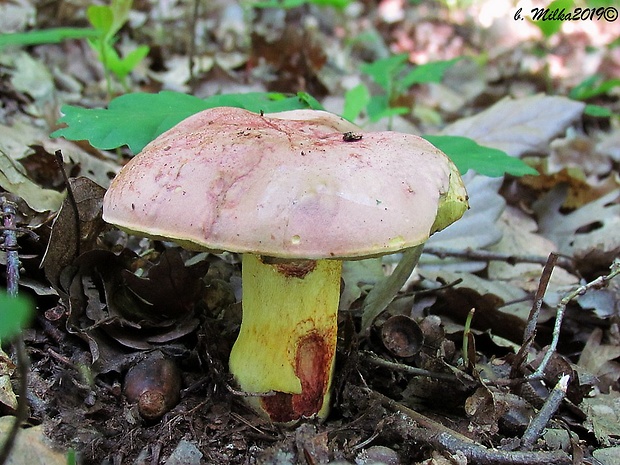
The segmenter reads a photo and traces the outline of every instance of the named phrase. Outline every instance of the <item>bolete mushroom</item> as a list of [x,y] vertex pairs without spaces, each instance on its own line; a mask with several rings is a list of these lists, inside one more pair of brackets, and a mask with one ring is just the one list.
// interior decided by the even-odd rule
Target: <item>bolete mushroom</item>
[[341,118],[323,111],[299,110],[263,115],[236,108],[223,107],[206,110],[189,117],[151,142],[119,172],[104,197],[103,219],[131,233],[175,241],[191,249],[226,250],[242,254],[243,317],[240,332],[230,355],[230,370],[241,389],[254,395],[246,398],[252,407],[276,422],[289,422],[305,417],[325,418],[328,412],[337,338],[337,315],[342,261],[387,254],[422,245],[430,235],[457,220],[467,208],[466,192],[457,169],[445,154],[418,136],[391,132],[367,132]]

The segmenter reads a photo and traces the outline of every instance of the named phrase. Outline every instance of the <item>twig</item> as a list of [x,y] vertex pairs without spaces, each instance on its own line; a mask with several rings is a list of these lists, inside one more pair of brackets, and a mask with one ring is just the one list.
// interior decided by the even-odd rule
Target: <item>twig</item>
[[[5,231],[9,230],[14,231],[18,233],[25,234],[29,235],[33,240],[37,241],[39,240],[39,236],[31,230],[27,228],[20,227],[16,227],[12,228],[3,227],[2,229]],[[5,244],[3,248],[8,248]]]
[[384,395],[366,387],[360,388],[367,396],[380,402],[385,407],[394,412],[403,414],[420,426],[435,434],[445,433],[450,435],[459,441],[463,443],[475,444],[475,441],[468,437],[457,432],[430,418],[395,401]]
[[20,263],[19,260],[15,221],[16,215],[16,204],[4,198],[2,200],[3,225],[4,249],[6,251],[7,289],[9,296],[16,297],[18,293]]
[[[456,382],[461,381],[458,377],[452,374],[446,373],[435,372],[403,364],[392,362],[381,358],[369,351],[360,351],[361,357],[366,361],[375,365],[398,371],[417,376],[424,376],[430,378],[439,379]],[[465,373],[462,373],[466,380],[475,381],[470,376]]]
[[556,311],[556,318],[554,327],[552,340],[540,364],[535,372],[526,377],[527,380],[537,380],[543,378],[545,369],[556,349],[559,341],[561,327],[566,307],[570,301],[584,294],[590,289],[594,288],[599,289],[605,287],[609,281],[620,274],[620,258],[616,258],[610,267],[610,273],[604,276],[601,276],[590,282],[576,289],[569,293],[557,304]]
[[526,359],[530,348],[534,341],[536,333],[536,329],[538,322],[545,294],[554,268],[558,259],[558,255],[552,252],[548,258],[546,263],[543,269],[532,307],[529,314],[526,327],[524,331],[523,341],[522,345],[513,362],[511,372],[511,378],[515,378],[519,375],[522,365]]
[[[20,334],[15,337],[14,344],[16,350],[20,380],[19,396],[14,421],[8,433],[5,438],[4,443],[0,451],[0,465],[4,464],[8,458],[13,448],[20,426],[26,419],[28,406],[27,399],[27,384],[29,362],[24,343],[23,336]],[[2,203],[4,245],[6,250],[7,260],[7,291],[10,297],[16,298],[18,293],[20,261],[19,261],[15,222],[16,214],[16,205],[12,202],[4,198]]]
[[479,465],[568,465],[572,462],[570,457],[563,452],[536,452],[506,451],[487,448],[467,437],[419,413],[414,411],[383,395],[367,388],[361,388],[369,396],[379,401],[385,407],[395,412],[403,414],[422,427],[412,427],[408,431],[413,440],[427,443],[439,449],[445,450],[451,453],[461,452],[470,461]]
[[351,447],[351,452],[355,452],[367,446],[377,438],[380,434],[382,429],[383,421],[382,421],[380,422],[379,422],[373,433],[367,438],[359,443]]
[[570,379],[570,375],[563,375],[549,395],[543,406],[527,427],[522,437],[521,442],[522,448],[529,451],[541,435],[546,426],[559,407],[566,395]]
[[[432,247],[426,247],[423,253],[434,255],[440,258],[453,257],[460,258],[464,258],[483,261],[501,261],[513,265],[520,263],[533,263],[542,265],[546,264],[548,259],[544,256],[532,255],[517,255],[494,252],[483,250],[474,250],[469,248],[465,249],[459,249]],[[556,265],[572,273],[576,269],[571,259],[567,257],[559,257]]]
[[412,428],[410,431],[411,435],[414,440],[426,442],[436,448],[445,450],[453,454],[460,452],[466,457],[468,461],[477,465],[570,465],[572,462],[571,458],[563,452],[533,452],[509,451],[493,449],[489,449],[477,443],[464,442],[448,433],[437,433],[421,428]]

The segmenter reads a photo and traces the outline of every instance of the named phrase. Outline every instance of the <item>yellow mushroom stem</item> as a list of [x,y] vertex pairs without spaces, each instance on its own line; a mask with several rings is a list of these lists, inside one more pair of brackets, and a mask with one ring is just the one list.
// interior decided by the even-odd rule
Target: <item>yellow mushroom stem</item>
[[242,265],[243,299],[243,316],[239,336],[232,349],[230,357],[230,370],[242,391],[259,395],[246,398],[253,408],[276,422],[290,422],[301,418],[314,417],[323,419],[328,415],[330,400],[330,388],[334,367],[337,333],[337,314],[339,299],[342,262],[335,260],[305,260],[285,261],[272,259],[244,253]]

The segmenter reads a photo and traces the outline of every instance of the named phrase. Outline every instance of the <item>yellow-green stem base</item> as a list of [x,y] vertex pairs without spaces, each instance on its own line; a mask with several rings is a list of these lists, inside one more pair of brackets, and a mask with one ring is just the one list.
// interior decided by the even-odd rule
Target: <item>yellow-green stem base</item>
[[246,392],[259,395],[245,398],[253,408],[276,422],[289,422],[308,417],[326,418],[329,410],[330,389],[335,357],[337,330],[337,313],[340,289],[341,261],[329,260],[265,263],[258,255],[244,254],[243,259],[243,319],[238,338],[231,352],[230,369],[241,389]]

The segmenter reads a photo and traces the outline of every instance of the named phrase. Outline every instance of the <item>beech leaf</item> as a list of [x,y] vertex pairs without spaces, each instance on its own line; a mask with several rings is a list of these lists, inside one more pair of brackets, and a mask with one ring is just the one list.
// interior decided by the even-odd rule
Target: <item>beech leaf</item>
[[314,108],[320,104],[303,92],[293,96],[277,93],[262,93],[258,92],[218,95],[203,99],[174,91],[163,91],[157,94],[141,93],[126,94],[111,101],[107,109],[89,109],[67,105],[63,106],[61,110],[64,114],[59,121],[69,126],[53,132],[50,137],[63,137],[70,140],[87,140],[96,148],[108,150],[127,145],[134,154],[139,152],[152,140],[184,119],[200,111],[213,107],[226,106],[242,108],[258,113],[263,110],[265,113],[306,108]]
[[449,156],[462,174],[471,169],[481,174],[491,177],[500,177],[507,173],[515,176],[532,175],[538,175],[537,171],[517,158],[508,156],[504,151],[489,147],[480,146],[473,140],[466,137],[456,136],[429,135],[423,137],[437,147]]

